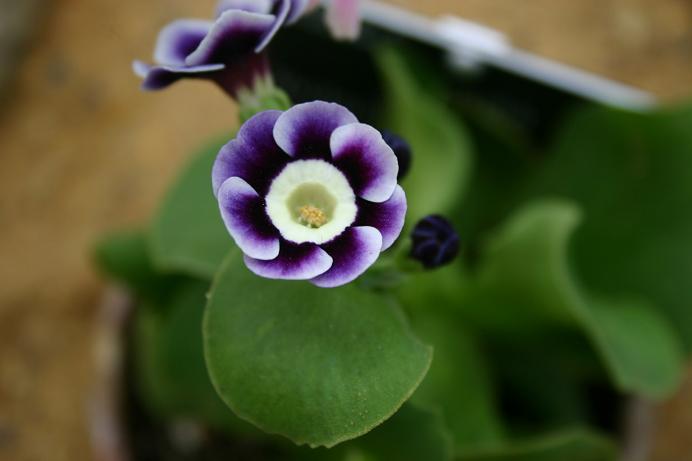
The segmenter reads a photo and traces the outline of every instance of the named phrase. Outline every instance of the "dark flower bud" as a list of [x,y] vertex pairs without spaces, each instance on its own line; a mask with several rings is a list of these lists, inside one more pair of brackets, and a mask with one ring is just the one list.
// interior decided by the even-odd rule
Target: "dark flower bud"
[[442,216],[434,215],[430,215],[419,221],[412,233],[412,242],[411,257],[422,263],[425,268],[432,269],[448,264],[455,259],[459,252],[459,237],[449,221]]
[[382,134],[385,141],[394,152],[397,158],[399,166],[399,170],[397,179],[400,180],[406,176],[411,166],[412,154],[411,148],[407,141],[398,135],[386,130],[382,132]]

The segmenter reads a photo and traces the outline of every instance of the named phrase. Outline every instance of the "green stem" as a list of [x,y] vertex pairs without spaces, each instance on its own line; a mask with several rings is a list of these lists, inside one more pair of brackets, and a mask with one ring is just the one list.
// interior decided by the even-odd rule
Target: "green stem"
[[288,110],[292,105],[291,100],[287,93],[277,86],[275,84],[270,75],[266,77],[255,81],[254,88],[237,91],[237,99],[239,106],[239,115],[242,123],[243,123],[258,113],[268,110]]

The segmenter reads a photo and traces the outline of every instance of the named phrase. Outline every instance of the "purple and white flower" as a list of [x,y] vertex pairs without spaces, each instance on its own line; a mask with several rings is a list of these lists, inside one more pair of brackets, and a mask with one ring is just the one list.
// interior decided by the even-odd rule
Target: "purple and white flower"
[[133,70],[144,80],[142,87],[146,90],[160,90],[184,78],[208,79],[217,83],[235,99],[242,90],[253,91],[257,85],[267,84],[271,79],[267,57],[263,51],[283,24],[295,22],[314,4],[314,0],[221,0],[217,8],[217,17],[214,21],[191,19],[178,20],[168,25],[160,32],[154,52],[155,66],[139,61],[134,61]]
[[295,106],[286,111],[265,111],[254,116],[242,126],[236,138],[222,148],[215,162],[212,174],[213,190],[218,200],[222,217],[229,232],[244,254],[247,267],[257,275],[275,279],[308,280],[319,287],[334,287],[348,283],[358,277],[378,259],[380,253],[390,247],[401,233],[407,208],[404,191],[397,183],[398,164],[396,156],[377,130],[359,122],[351,112],[338,104],[316,101]]

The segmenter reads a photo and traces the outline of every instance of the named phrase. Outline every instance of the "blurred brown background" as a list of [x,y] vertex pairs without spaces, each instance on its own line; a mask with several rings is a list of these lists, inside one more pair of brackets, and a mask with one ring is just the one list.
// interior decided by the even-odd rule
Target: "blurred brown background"
[[[131,59],[149,57],[158,28],[177,16],[208,16],[214,1],[154,0],[0,0],[0,258],[0,460],[91,460],[86,403],[92,381],[94,325],[104,284],[93,271],[88,252],[91,244],[107,230],[145,223],[165,188],[190,151],[208,136],[229,128],[235,121],[234,108],[209,84],[185,82],[164,93],[142,95],[130,70]],[[692,3],[685,0],[482,0],[396,0],[400,4],[431,14],[450,12],[494,26],[508,33],[519,46],[651,91],[670,101],[692,94]],[[692,389],[661,409],[655,461],[681,461],[692,459]]]

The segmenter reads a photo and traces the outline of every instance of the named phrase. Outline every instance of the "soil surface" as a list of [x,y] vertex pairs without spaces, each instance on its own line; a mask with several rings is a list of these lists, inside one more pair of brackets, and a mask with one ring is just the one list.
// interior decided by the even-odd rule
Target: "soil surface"
[[[210,85],[186,82],[160,94],[142,94],[130,69],[133,57],[148,58],[159,27],[179,16],[205,17],[213,6],[213,1],[159,0],[45,0],[30,15],[17,16],[12,48],[1,48],[0,65],[8,76],[7,53],[29,50],[18,66],[0,107],[0,263],[0,459],[11,461],[29,460],[76,461],[92,459],[87,425],[92,381],[96,311],[104,288],[90,261],[89,248],[106,231],[146,223],[165,188],[188,155],[202,141],[234,125],[236,109]],[[677,0],[524,0],[519,8],[516,0],[428,0],[424,2],[399,0],[431,14],[450,12],[486,23],[507,32],[517,45],[652,91],[668,99],[692,93],[692,3]],[[663,407],[656,461],[691,460],[692,383],[678,398]],[[8,5],[22,3],[15,0],[0,0],[0,25],[6,24]],[[33,29],[34,39],[24,49],[21,40]]]

